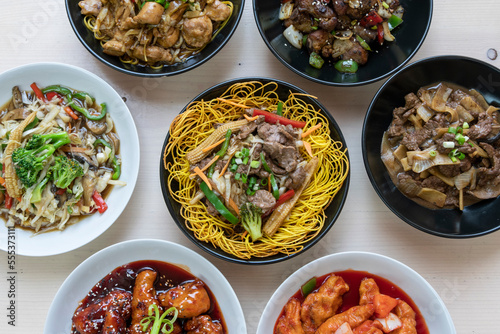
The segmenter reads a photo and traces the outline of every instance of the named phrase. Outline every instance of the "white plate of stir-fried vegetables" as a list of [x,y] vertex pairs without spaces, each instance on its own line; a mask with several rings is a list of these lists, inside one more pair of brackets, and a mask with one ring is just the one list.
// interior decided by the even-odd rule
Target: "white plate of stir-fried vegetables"
[[9,251],[9,241],[15,242],[15,252],[20,255],[35,256],[45,256],[63,253],[77,248],[93,240],[110,227],[122,212],[131,196],[137,179],[139,163],[139,145],[136,127],[128,109],[119,95],[103,80],[91,73],[76,67],[54,63],[40,63],[19,67],[0,74],[0,161],[2,165],[0,177],[0,216],[4,222],[0,226],[0,249]]

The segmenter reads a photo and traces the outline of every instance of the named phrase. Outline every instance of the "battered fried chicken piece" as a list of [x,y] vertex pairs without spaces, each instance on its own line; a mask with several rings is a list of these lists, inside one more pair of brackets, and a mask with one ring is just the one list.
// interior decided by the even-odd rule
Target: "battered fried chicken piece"
[[76,310],[72,318],[74,327],[79,334],[117,333],[124,333],[126,329],[125,325],[126,321],[130,316],[132,295],[128,292],[120,290],[113,290],[101,300],[95,303],[89,305],[84,308],[80,307]]
[[380,294],[379,288],[377,284],[374,279],[370,278],[366,278],[361,281],[359,289],[360,299],[359,305],[365,305],[371,303],[373,303],[373,300],[374,296]]
[[330,334],[335,332],[342,324],[346,322],[353,328],[357,327],[367,320],[372,316],[374,312],[374,308],[373,304],[369,304],[361,306],[355,306],[350,308],[346,311],[338,314],[331,317],[322,324],[317,330],[314,334]]
[[348,291],[349,291],[349,287],[341,277],[335,275],[328,278],[316,292],[310,293],[303,302],[301,310],[301,318],[303,325],[304,332],[307,334],[313,334],[320,325],[336,313],[342,302],[342,295]]
[[283,316],[279,318],[278,322],[276,326],[276,330],[275,334],[304,334],[304,331],[302,327],[302,323],[300,317],[300,313],[301,307],[300,302],[296,299],[290,299],[285,306],[285,311]]
[[187,334],[223,334],[222,325],[218,322],[213,321],[210,316],[206,315],[200,315],[202,316],[195,317],[185,323],[184,328],[187,332]]
[[198,48],[202,47],[207,44],[210,40],[212,36],[213,27],[212,22],[207,15],[202,16],[184,20],[182,32],[182,35],[186,43],[193,47]]
[[353,334],[383,334],[383,332],[381,329],[382,327],[380,323],[376,321],[375,322],[371,320],[366,320],[359,326],[353,329]]
[[136,278],[133,291],[132,310],[132,321],[129,330],[129,334],[144,334],[141,328],[140,322],[144,317],[148,316],[148,309],[150,305],[154,305],[158,306],[161,315],[162,311],[161,306],[156,296],[154,285],[157,275],[156,271],[150,270],[144,270],[139,272]]
[[179,312],[178,318],[190,318],[198,316],[208,311],[211,305],[210,299],[203,282],[199,280],[194,280],[196,281],[186,283],[173,288],[164,293],[159,293],[158,298],[162,306],[166,309],[172,307],[176,307]]
[[400,319],[402,323],[401,327],[389,333],[391,334],[417,334],[416,325],[416,315],[411,306],[402,300],[398,300],[398,304],[395,308],[395,313]]

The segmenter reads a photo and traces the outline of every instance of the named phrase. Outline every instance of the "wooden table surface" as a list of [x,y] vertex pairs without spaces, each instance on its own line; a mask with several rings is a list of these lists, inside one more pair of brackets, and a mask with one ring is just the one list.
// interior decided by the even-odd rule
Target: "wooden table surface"
[[[232,285],[239,298],[246,318],[248,333],[255,333],[260,316],[268,299],[282,281],[298,268],[312,260],[332,253],[355,250],[373,252],[389,256],[406,264],[422,275],[440,295],[450,312],[458,333],[498,333],[496,319],[500,314],[500,265],[500,232],[473,239],[459,240],[439,238],[414,229],[395,216],[377,196],[367,177],[361,155],[361,128],[366,109],[383,81],[362,87],[338,88],[316,84],[293,73],[278,61],[263,42],[255,24],[251,0],[246,1],[243,17],[232,39],[214,58],[192,71],[169,78],[149,79],[130,76],[115,71],[98,61],[80,43],[70,27],[62,0],[34,1],[4,1],[0,16],[0,72],[25,64],[47,61],[76,65],[99,75],[124,97],[138,128],[141,150],[140,173],[133,197],[125,211],[112,227],[94,241],[74,251],[56,256],[37,258],[18,256],[17,307],[16,327],[7,325],[7,253],[0,254],[0,334],[42,333],[49,306],[56,292],[65,279],[82,261],[103,248],[122,241],[140,238],[159,238],[175,242],[195,250],[219,268]],[[170,123],[176,114],[198,93],[222,81],[243,76],[261,76],[281,79],[296,85],[315,95],[330,111],[339,124],[347,141],[351,162],[351,180],[348,198],[340,217],[328,234],[310,250],[290,260],[267,266],[249,266],[232,264],[206,254],[185,237],[174,223],[164,203],[160,188],[158,168],[162,144]],[[491,60],[486,57],[490,47],[500,51],[500,2],[496,0],[435,0],[432,26],[424,44],[412,61],[436,55],[451,54],[470,56],[500,67],[500,59]]]

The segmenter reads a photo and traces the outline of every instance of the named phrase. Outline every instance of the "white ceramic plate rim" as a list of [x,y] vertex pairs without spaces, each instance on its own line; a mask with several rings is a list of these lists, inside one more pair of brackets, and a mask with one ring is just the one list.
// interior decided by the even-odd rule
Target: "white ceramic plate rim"
[[63,283],[56,294],[48,312],[44,329],[44,334],[65,334],[70,333],[72,316],[79,303],[97,282],[117,267],[134,261],[147,260],[157,260],[180,265],[184,268],[188,267],[191,273],[205,282],[214,295],[220,307],[226,323],[229,334],[246,334],[246,325],[242,309],[237,297],[228,281],[216,267],[205,258],[193,251],[181,245],[166,241],[153,239],[139,239],[119,243],[108,247],[96,253],[81,263],[67,278]]
[[[31,90],[30,86],[34,81],[41,87],[58,84],[79,90],[86,91],[95,97],[99,103],[106,102],[108,109],[115,123],[116,129],[121,141],[120,155],[122,160],[122,174],[120,178],[128,184],[123,187],[115,187],[106,200],[109,208],[104,214],[95,214],[63,230],[32,236],[32,232],[20,229],[15,229],[15,250],[17,254],[28,256],[46,256],[64,253],[82,246],[93,240],[108,229],[116,220],[125,208],[133,192],[138,175],[140,158],[139,140],[135,124],[129,110],[118,93],[111,86],[98,76],[86,70],[70,65],[58,63],[34,63],[12,69],[0,74],[0,105],[4,104],[11,96],[11,90],[14,85],[20,86],[21,90]],[[3,219],[0,219],[0,249],[7,251],[8,247],[8,230],[5,226]]]
[[291,295],[300,289],[301,285],[314,276],[321,276],[333,272],[351,269],[365,271],[387,279],[399,286],[409,295],[418,307],[426,322],[430,333],[451,334],[457,334],[452,319],[444,303],[437,293],[427,281],[414,270],[402,263],[386,256],[367,252],[344,252],[329,255],[313,261],[302,267],[287,278],[272,295],[263,312],[257,328],[257,334],[268,334],[272,332],[278,316]]

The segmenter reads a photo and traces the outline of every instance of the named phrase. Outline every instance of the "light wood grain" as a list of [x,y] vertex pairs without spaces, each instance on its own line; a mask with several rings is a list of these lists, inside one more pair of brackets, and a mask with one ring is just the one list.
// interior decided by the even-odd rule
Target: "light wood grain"
[[[179,243],[200,253],[216,265],[229,280],[240,300],[245,314],[249,333],[254,333],[261,313],[269,297],[283,280],[302,265],[314,259],[331,253],[352,250],[371,251],[392,257],[408,265],[421,274],[439,293],[450,311],[458,333],[498,334],[495,318],[500,313],[500,249],[500,236],[498,232],[479,238],[464,240],[449,240],[428,235],[407,225],[389,211],[375,193],[366,175],[361,154],[361,129],[365,111],[381,82],[355,88],[335,88],[314,83],[296,75],[281,64],[266,47],[257,30],[252,11],[252,0],[247,0],[243,17],[235,34],[226,46],[211,60],[194,70],[178,76],[158,79],[146,79],[130,76],[114,71],[94,58],[78,41],[69,25],[62,0],[33,1],[5,1],[0,12],[0,72],[31,62],[50,61],[72,64],[98,74],[106,80],[126,99],[139,131],[141,150],[140,173],[135,193],[128,207],[115,224],[99,238],[85,246],[66,254],[42,258],[18,257],[17,303],[18,307],[17,327],[9,327],[5,316],[7,304],[6,253],[0,254],[0,333],[41,333],[49,306],[58,288],[75,267],[92,254],[117,242],[139,238],[160,238]],[[317,96],[337,120],[347,140],[351,161],[351,182],[348,199],[340,218],[325,238],[309,251],[291,260],[268,266],[252,267],[228,263],[203,253],[180,232],[169,215],[161,194],[158,170],[162,144],[170,122],[186,103],[204,89],[225,80],[245,76],[262,76],[281,79],[296,85]],[[445,54],[465,55],[486,61],[498,67],[500,60],[490,61],[485,54],[490,47],[500,50],[500,3],[496,0],[436,0],[432,26],[425,43],[413,60]]]

